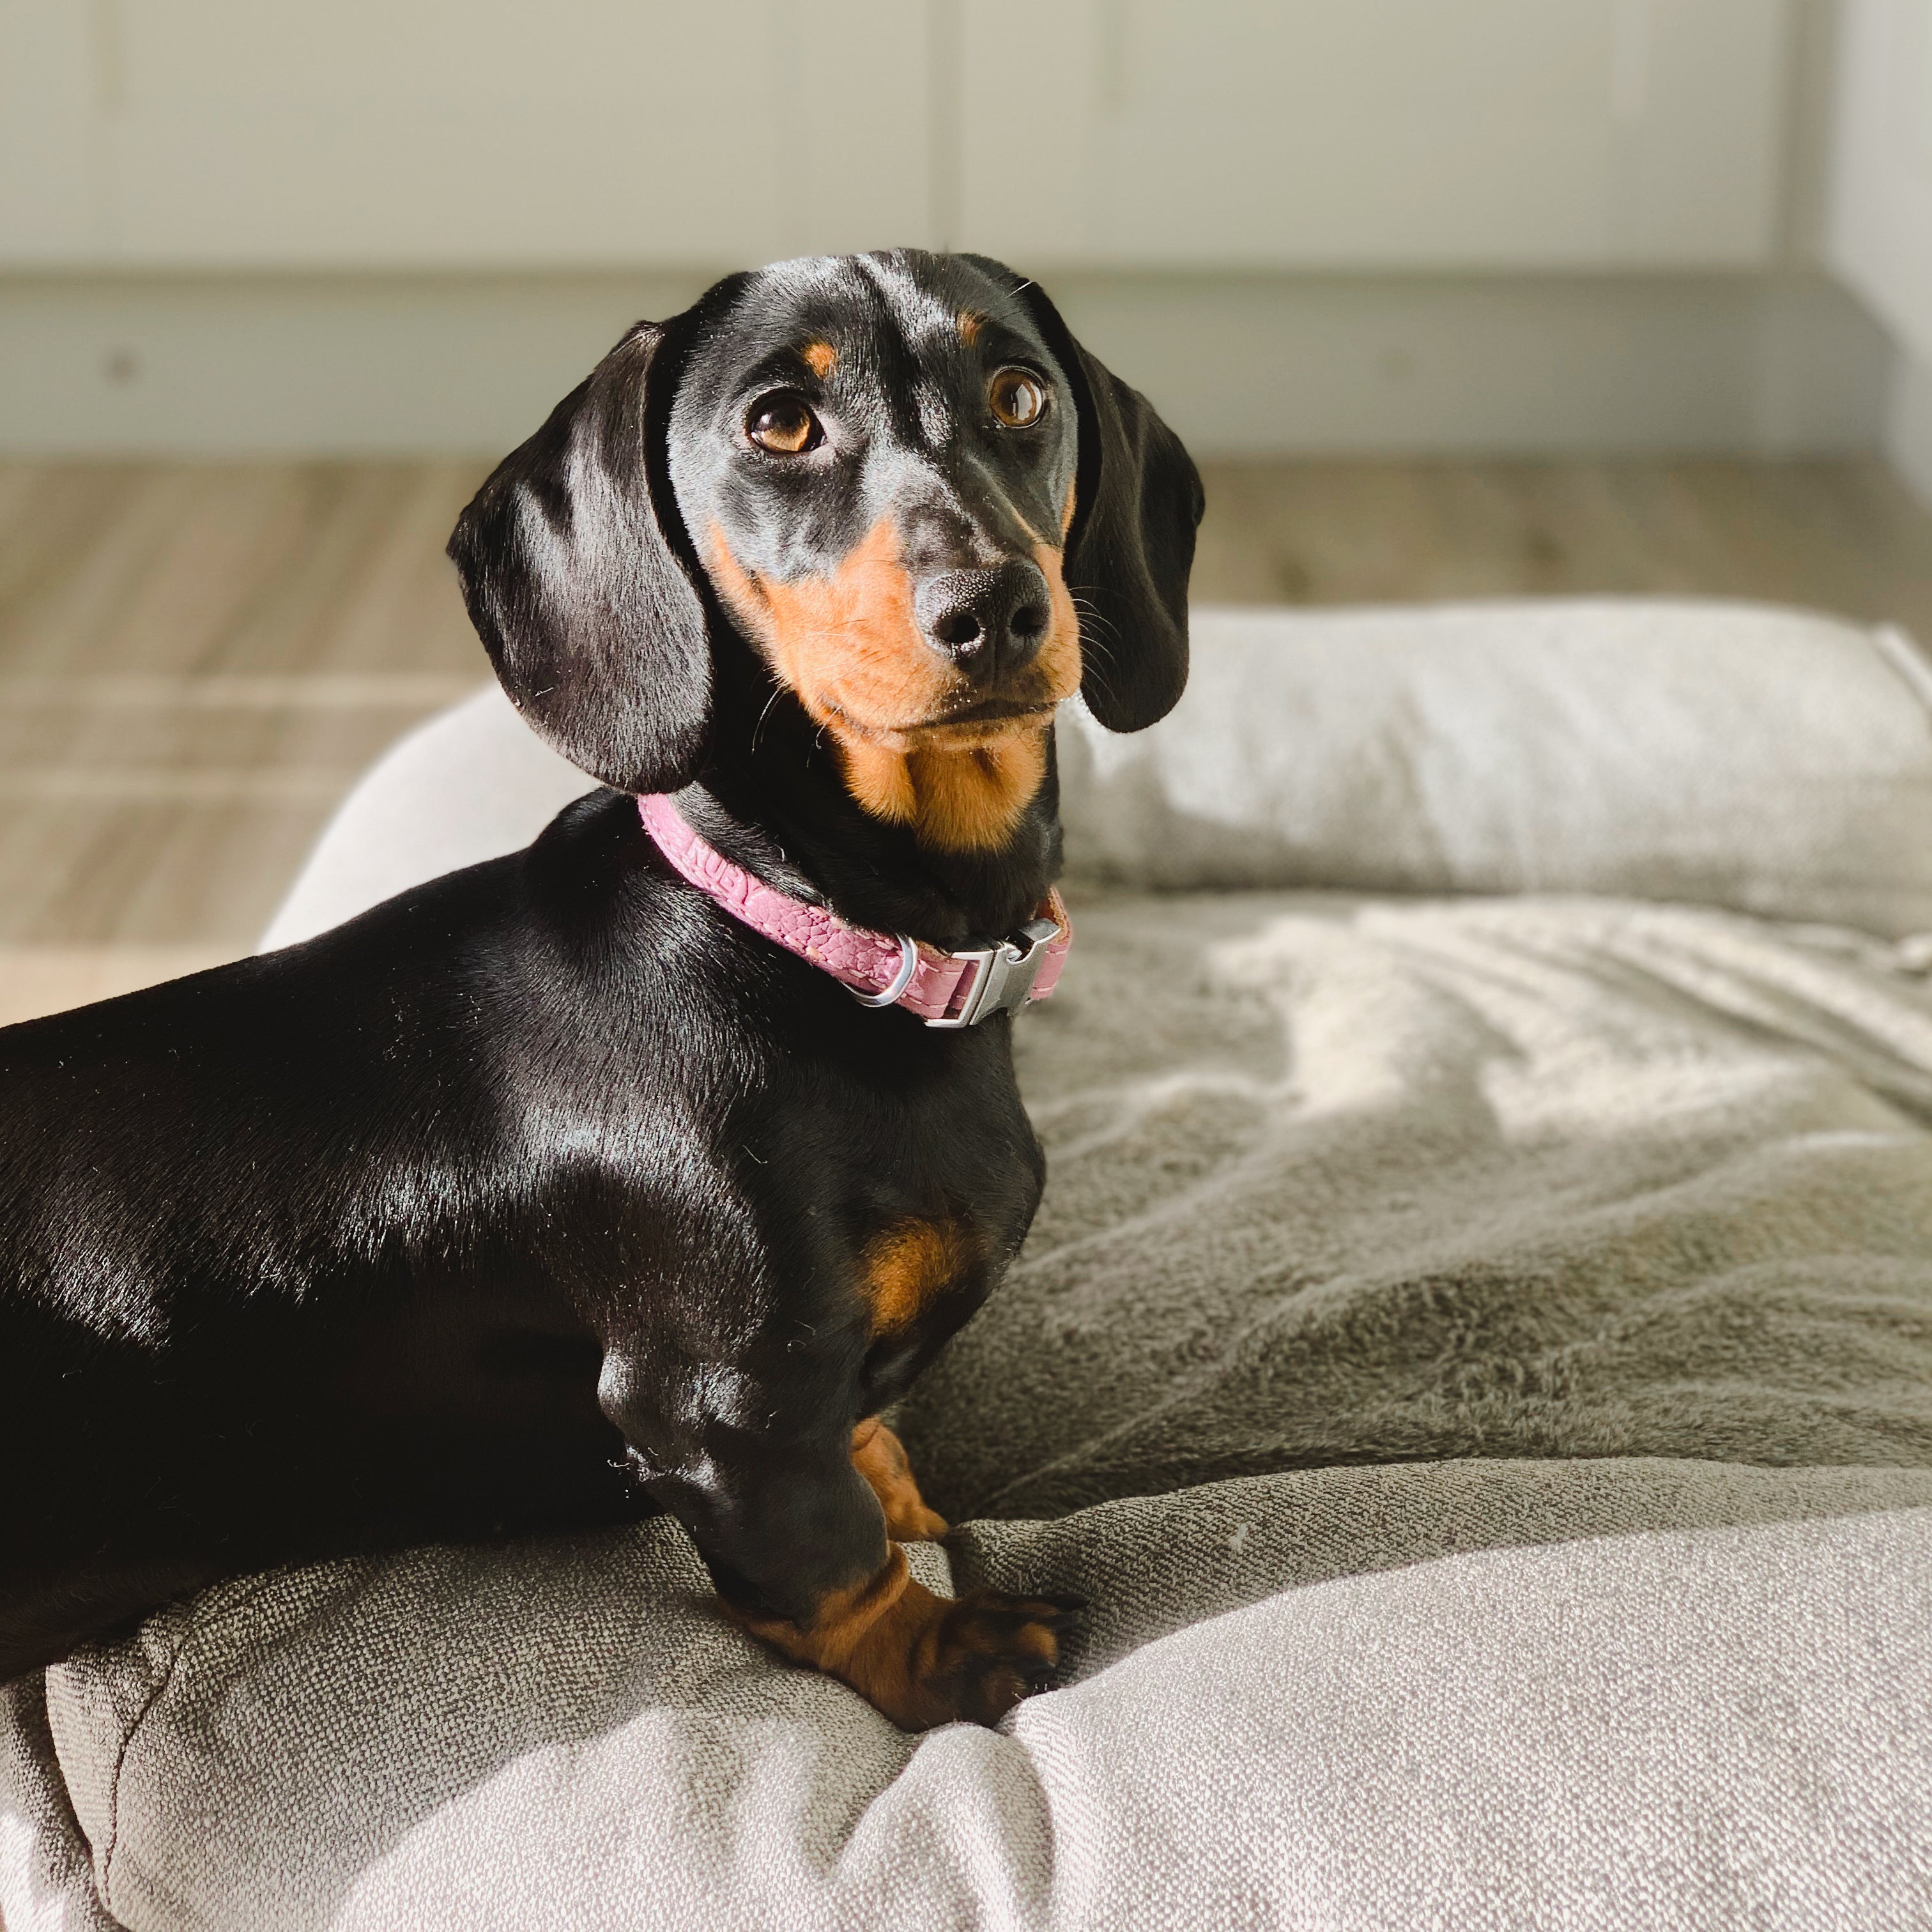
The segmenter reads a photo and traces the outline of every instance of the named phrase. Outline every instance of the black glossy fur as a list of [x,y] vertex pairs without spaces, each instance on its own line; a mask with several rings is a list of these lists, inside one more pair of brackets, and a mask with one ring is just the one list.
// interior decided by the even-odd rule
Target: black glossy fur
[[[1007,1019],[957,1032],[860,1006],[830,979],[744,928],[673,874],[640,827],[631,791],[669,789],[713,841],[790,891],[822,893],[848,918],[952,946],[996,938],[1030,914],[1059,862],[1052,773],[998,850],[944,854],[854,802],[832,746],[720,604],[686,520],[695,505],[770,576],[826,571],[882,514],[925,531],[910,577],[990,570],[1078,474],[1066,552],[1090,704],[1114,729],[1138,729],[1172,706],[1186,675],[1185,584],[1201,497],[1192,464],[1144,404],[1076,347],[1042,295],[994,263],[904,254],[793,264],[726,281],[668,325],[640,325],[482,488],[452,541],[472,614],[510,694],[549,740],[610,786],[566,810],[527,851],[434,881],[308,943],[0,1034],[0,1678],[54,1659],[170,1596],[232,1572],[355,1550],[601,1522],[664,1507],[688,1524],[726,1598],[750,1616],[798,1618],[880,1562],[880,1509],[850,1458],[852,1426],[896,1398],[996,1283],[1034,1215],[1043,1166],[1013,1084]],[[898,1334],[875,1335],[857,1278],[866,1244],[896,1221],[939,1214],[963,1220],[983,1261]],[[836,436],[815,470],[746,451],[740,421],[748,396],[777,386],[806,392]],[[986,372],[1018,361],[1052,385],[1051,420],[1029,443],[982,422]],[[982,347],[965,350],[933,319],[970,309],[988,319]],[[820,386],[795,352],[808,340],[837,346],[833,383]]]

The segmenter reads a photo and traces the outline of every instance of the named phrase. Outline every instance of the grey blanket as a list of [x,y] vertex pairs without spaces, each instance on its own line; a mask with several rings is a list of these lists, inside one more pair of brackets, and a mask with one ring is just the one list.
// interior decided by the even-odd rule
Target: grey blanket
[[1286,1468],[1460,1456],[1688,1456],[1769,1464],[1932,1465],[1932,998],[1891,946],[1690,908],[1588,898],[1394,903],[1257,895],[1082,902],[1081,972],[1019,1038],[1022,1074],[1052,1174],[1044,1210],[1006,1287],[916,1392],[902,1420],[938,1509],[952,1516],[1052,1516],[1091,1502]]
[[45,1847],[88,1861],[118,1922],[164,1928],[796,1927],[1906,1925],[1932,1919],[1932,1006],[1905,950],[1708,911],[1587,899],[1402,904],[1256,895],[1077,902],[1081,970],[1021,1033],[1023,1076],[1053,1175],[1037,1230],[1005,1289],[922,1384],[899,1419],[931,1496],[963,1525],[929,1575],[1078,1590],[1093,1600],[1064,1690],[1025,1705],[1004,1731],[904,1738],[836,1683],[779,1665],[706,1609],[701,1569],[674,1528],[321,1568],[228,1584],[49,1676],[48,1719],[74,1820],[10,1867],[0,1802],[0,1892],[13,1929],[93,1923]]

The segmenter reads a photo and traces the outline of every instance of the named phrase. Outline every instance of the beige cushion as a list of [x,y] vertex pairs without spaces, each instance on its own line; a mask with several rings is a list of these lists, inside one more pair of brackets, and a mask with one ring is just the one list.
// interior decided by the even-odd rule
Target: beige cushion
[[949,1546],[952,1581],[1076,1591],[1090,1600],[1064,1690],[1028,1705],[998,1736],[957,1726],[915,1743],[834,1682],[784,1666],[716,1616],[688,1543],[671,1526],[236,1580],[51,1675],[54,1739],[112,1908],[136,1932],[528,1932],[974,1923],[1051,1931],[1218,1925],[1596,1928],[1607,1899],[1646,1928],[1888,1924],[1926,1868],[1923,1766],[1932,1731],[1932,999],[1883,943],[1829,944],[1731,914],[1597,898],[1370,902],[1265,893],[1148,898],[1077,895],[1076,973],[1016,1036],[1052,1179],[1035,1234],[1004,1286],[922,1382],[898,1418],[931,1497],[963,1526]]
[[[1808,1517],[1803,1474],[1624,1464],[1586,1481],[1598,1528],[1678,1513],[1744,1522],[1574,1540],[1589,1520],[1551,1465],[1324,1472],[1202,1492],[1190,1534],[1102,1510],[1058,1527],[1117,1564],[1114,1607],[1187,1613],[1186,1556],[1212,1563],[1244,1525],[1316,1581],[1154,1640],[1072,1689],[1028,1703],[1000,1735],[959,1726],[914,1741],[830,1681],[778,1665],[705,1610],[688,1546],[664,1527],[478,1555],[442,1551],[230,1585],[149,1627],[141,1648],[52,1674],[61,1756],[116,1917],[134,1932],[830,1932],[961,1925],[1053,1932],[1184,1932],[1244,1924],[1347,1932],[1428,1924],[1450,1932],[1914,1924],[1932,1866],[1924,1768],[1932,1756],[1932,1508]],[[1390,1562],[1504,1537],[1516,1546]],[[1810,1507],[1832,1506],[1830,1481],[1810,1483]]]
[[1932,928],[1932,674],[1904,636],[1799,611],[1738,604],[1625,599],[1300,612],[1198,610],[1190,687],[1173,717],[1147,734],[1117,739],[1075,712],[1060,730],[1069,862],[1086,874],[1161,888],[1322,885],[1397,892],[1602,892],[1712,904],[1780,918],[1843,923],[1892,937]]

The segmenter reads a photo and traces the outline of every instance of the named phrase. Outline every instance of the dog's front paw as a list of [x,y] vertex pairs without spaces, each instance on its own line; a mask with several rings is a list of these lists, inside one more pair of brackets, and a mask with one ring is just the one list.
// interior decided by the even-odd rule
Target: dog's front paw
[[1013,1597],[980,1588],[945,1606],[931,1633],[932,1664],[921,1684],[930,1700],[945,1705],[947,1715],[991,1726],[1028,1696],[1051,1688],[1060,1659],[1060,1635],[1084,1604],[1070,1596]]
[[957,1599],[940,1598],[910,1576],[903,1546],[892,1544],[881,1570],[857,1586],[829,1594],[809,1621],[760,1618],[732,1610],[740,1624],[793,1658],[838,1676],[902,1729],[915,1732],[959,1719],[992,1726],[1028,1694],[1049,1688],[1060,1658],[1060,1634],[1084,1604],[1065,1596],[1016,1597],[981,1588]]

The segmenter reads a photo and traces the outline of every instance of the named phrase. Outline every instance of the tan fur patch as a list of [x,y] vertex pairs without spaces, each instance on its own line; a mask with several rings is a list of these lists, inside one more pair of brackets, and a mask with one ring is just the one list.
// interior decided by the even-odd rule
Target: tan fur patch
[[1042,723],[1030,731],[1011,730],[998,741],[962,752],[902,752],[862,742],[842,744],[841,752],[848,790],[866,810],[889,821],[913,824],[922,842],[937,850],[954,852],[995,849],[1010,836],[1044,779],[1047,727]]
[[954,1714],[928,1682],[936,1675],[938,1629],[944,1602],[910,1576],[904,1548],[895,1542],[881,1570],[855,1588],[830,1594],[823,1600],[809,1629],[778,1619],[745,1619],[747,1628],[790,1658],[837,1676],[905,1730],[921,1730],[945,1720]]
[[808,1625],[732,1612],[741,1625],[788,1657],[838,1677],[903,1729],[917,1731],[959,1718],[993,1724],[1025,1694],[1029,1676],[1058,1662],[1060,1606],[1052,1600],[1016,1599],[978,1589],[955,1601],[940,1598],[910,1576],[904,1546],[894,1542],[881,1568],[857,1585],[824,1596]]
[[814,375],[822,380],[830,376],[837,362],[837,351],[829,342],[814,341],[805,345],[801,352],[802,358]]
[[866,1248],[862,1289],[872,1309],[874,1334],[892,1334],[910,1326],[928,1300],[966,1274],[976,1258],[976,1245],[969,1228],[956,1220],[904,1220],[874,1238]]
[[1078,688],[1082,668],[1078,620],[1061,572],[1061,551],[1042,542],[1033,552],[1048,587],[1049,620],[1042,648],[1003,698],[1030,708],[1019,716],[952,724],[944,714],[973,700],[970,683],[924,640],[914,614],[914,586],[901,561],[897,530],[886,518],[874,525],[832,575],[782,583],[756,578],[736,562],[717,525],[709,532],[709,561],[722,597],[767,654],[776,671],[837,744],[848,790],[863,808],[886,821],[909,825],[923,843],[948,852],[998,848],[1010,836],[1044,779],[1046,735],[1053,708]]
[[808,577],[788,583],[754,578],[739,565],[716,525],[710,532],[710,563],[722,594],[770,655],[774,668],[820,723],[868,733],[922,724],[940,711],[953,680],[937,655],[925,645],[914,619],[913,585],[900,561],[898,538],[890,519],[880,519],[829,577]]
[[926,1505],[903,1447],[896,1434],[874,1417],[860,1424],[854,1430],[851,1444],[852,1462],[873,1490],[884,1510],[888,1535],[896,1540],[937,1540],[947,1534],[947,1522]]
[[982,314],[967,310],[958,316],[957,322],[958,333],[962,342],[968,346],[977,346],[988,319]]

